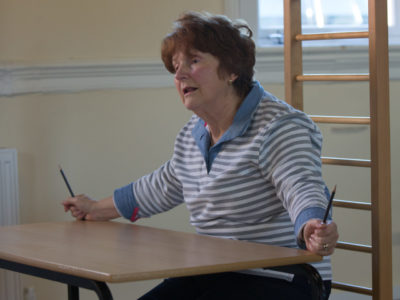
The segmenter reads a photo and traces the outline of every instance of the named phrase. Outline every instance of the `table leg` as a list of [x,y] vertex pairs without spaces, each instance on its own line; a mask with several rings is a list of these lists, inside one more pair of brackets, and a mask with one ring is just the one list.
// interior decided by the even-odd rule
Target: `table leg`
[[108,287],[106,283],[97,281],[92,281],[92,290],[95,291],[100,300],[113,300],[113,298],[111,292]]
[[[113,300],[112,294],[111,293],[108,287],[104,282],[94,281],[87,281],[90,283],[85,287],[92,290],[97,294],[99,300]],[[79,286],[68,284],[68,300],[79,300]]]
[[68,286],[68,300],[79,300],[79,288],[77,286],[69,285]]
[[98,281],[86,278],[49,270],[37,267],[35,267],[11,261],[0,259],[0,268],[2,268],[16,272],[22,273],[46,279],[59,282],[64,283],[68,285],[68,300],[79,300],[79,287],[88,289],[94,291],[97,295],[100,300],[113,300],[111,292],[105,282]]

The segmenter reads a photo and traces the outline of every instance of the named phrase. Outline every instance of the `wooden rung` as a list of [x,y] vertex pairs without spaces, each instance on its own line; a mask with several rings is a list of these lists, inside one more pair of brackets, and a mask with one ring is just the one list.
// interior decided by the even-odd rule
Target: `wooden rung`
[[332,284],[332,288],[337,289],[343,290],[351,292],[363,294],[368,295],[372,295],[373,292],[371,288],[360,286],[350,284],[339,282],[333,281]]
[[359,167],[371,167],[371,162],[370,160],[360,159],[337,158],[331,157],[321,157],[322,163],[332,165],[352,166]]
[[372,253],[372,246],[368,245],[364,245],[360,244],[351,243],[339,241],[340,242],[337,242],[336,248],[341,249],[355,251],[368,253]]
[[341,116],[329,116],[313,115],[309,115],[314,122],[321,123],[325,123],[346,124],[370,124],[370,117],[361,117]]
[[366,210],[371,211],[371,203],[364,202],[348,201],[344,200],[334,199],[333,201],[333,205],[336,207],[338,207],[354,209]]
[[334,33],[330,33],[312,34],[300,34],[296,35],[295,39],[298,41],[312,40],[316,40],[337,39],[346,39],[365,38],[369,38],[369,32],[338,32]]
[[334,75],[330,74],[310,74],[306,75],[297,75],[296,78],[297,81],[368,81],[369,79],[369,75],[367,74],[355,74],[357,75],[349,74],[338,74]]

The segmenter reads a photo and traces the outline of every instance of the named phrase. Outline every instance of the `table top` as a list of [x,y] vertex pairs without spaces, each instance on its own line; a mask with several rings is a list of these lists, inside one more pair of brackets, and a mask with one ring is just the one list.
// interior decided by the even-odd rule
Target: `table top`
[[37,223],[0,227],[0,258],[6,260],[86,278],[106,282],[123,282],[174,277],[240,270],[252,268],[268,267],[317,261],[321,260],[320,256],[301,250],[212,237],[191,233],[186,233],[131,224],[116,222],[65,221],[66,222]]

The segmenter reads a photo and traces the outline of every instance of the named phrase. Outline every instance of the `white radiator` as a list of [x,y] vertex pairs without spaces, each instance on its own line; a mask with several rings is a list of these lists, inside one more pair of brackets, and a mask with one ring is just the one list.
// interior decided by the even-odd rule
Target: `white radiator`
[[[15,149],[0,149],[0,226],[14,225],[19,223],[19,205],[18,184],[17,161],[17,153]],[[0,269],[0,300],[22,300],[22,292],[20,276],[17,273]]]

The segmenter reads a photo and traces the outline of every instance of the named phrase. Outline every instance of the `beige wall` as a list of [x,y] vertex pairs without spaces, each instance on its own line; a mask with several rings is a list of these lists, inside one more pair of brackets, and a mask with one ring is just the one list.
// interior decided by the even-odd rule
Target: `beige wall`
[[[64,214],[60,202],[68,193],[58,173],[57,164],[62,165],[76,193],[86,193],[96,199],[110,195],[114,189],[131,181],[151,171],[170,157],[175,136],[180,127],[188,120],[190,113],[183,108],[173,88],[154,89],[139,89],[120,91],[100,91],[64,94],[39,94],[0,98],[0,147],[9,147],[18,149],[21,211],[22,223],[46,221],[71,220],[69,215]],[[183,11],[188,9],[205,10],[217,13],[223,13],[223,1],[209,0],[205,1],[183,0],[178,1],[88,0],[84,1],[38,0],[34,1],[16,0],[0,0],[0,65],[21,64],[40,64],[129,60],[158,60],[160,40],[170,30],[172,21]],[[306,85],[306,111],[310,113],[329,111],[336,114],[354,112],[368,113],[368,87],[363,84]],[[322,128],[326,141],[324,154],[332,154],[368,157],[368,128],[359,128],[353,131],[339,126]],[[368,189],[362,188],[368,184],[369,176],[365,171],[355,171],[324,168],[324,175],[330,187],[337,183],[339,187],[338,195],[345,199],[362,200],[369,198]],[[399,103],[396,98],[400,91],[400,83],[391,82],[391,95],[393,213],[394,217],[400,212],[400,192],[396,181],[400,175],[398,154],[400,149],[399,137],[400,123],[395,112],[400,112]],[[336,209],[334,218],[339,224],[343,239],[355,239],[360,242],[369,242],[369,217],[363,213],[351,215]],[[370,283],[369,256],[345,257],[339,250],[335,257],[335,274],[351,279],[357,277],[358,284]],[[193,232],[187,221],[188,215],[183,206],[172,211],[139,223]],[[24,286],[34,285],[39,299],[44,300],[64,297],[66,289],[64,285],[24,276]],[[111,285],[115,299],[134,299],[155,284],[154,280],[136,283]],[[400,281],[400,222],[394,218],[394,279],[397,286]],[[283,98],[283,85],[264,83],[265,88]],[[84,291],[81,299],[95,299],[94,293]],[[355,269],[361,268],[362,272],[350,273]]]
[[159,57],[159,48],[162,37],[168,32],[177,16],[184,10],[206,10],[220,14],[223,10],[223,0],[214,1],[176,0],[171,1],[157,0],[83,0],[37,0],[33,1],[17,0],[0,0],[0,35],[2,43],[0,45],[0,62],[5,63],[39,63],[57,62],[69,60],[82,60],[86,61],[132,59],[150,59]]

